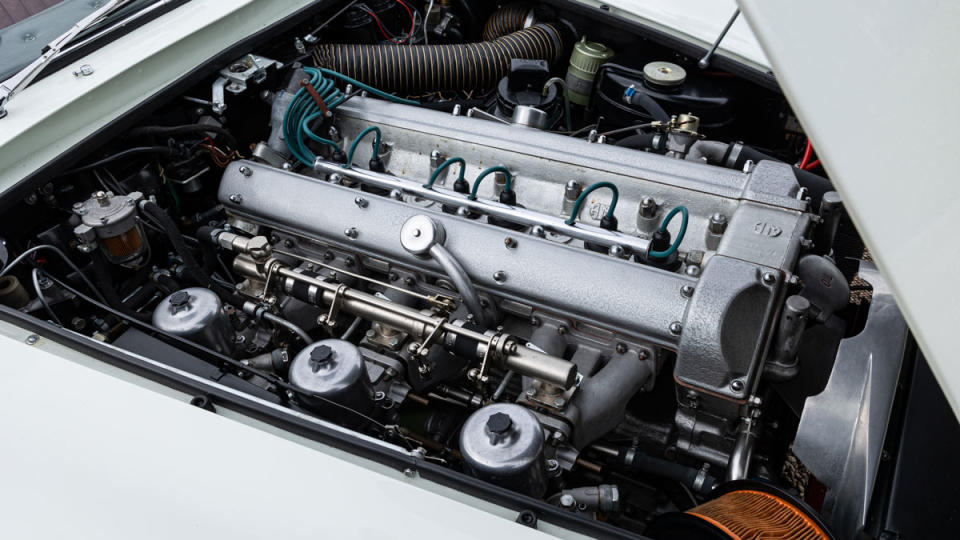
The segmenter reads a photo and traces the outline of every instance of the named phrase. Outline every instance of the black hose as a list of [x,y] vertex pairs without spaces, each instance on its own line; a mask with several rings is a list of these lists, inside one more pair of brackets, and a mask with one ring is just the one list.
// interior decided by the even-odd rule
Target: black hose
[[168,126],[143,126],[135,128],[128,132],[128,136],[133,138],[154,136],[163,137],[193,133],[216,134],[222,136],[230,149],[238,149],[236,140],[229,130],[219,126],[203,124],[186,124],[188,125]]
[[333,70],[385,91],[415,94],[436,91],[453,91],[491,88],[508,73],[511,59],[541,59],[553,63],[559,60],[564,49],[562,34],[558,28],[550,24],[538,24],[491,41],[465,44],[415,45],[407,46],[347,44],[321,44],[314,49],[316,65]]
[[524,4],[512,4],[499,9],[490,16],[483,29],[482,38],[485,41],[491,41],[498,38],[523,29],[526,20],[531,10],[531,6]]
[[666,149],[666,136],[657,132],[647,132],[633,135],[621,139],[616,142],[616,146],[634,149],[648,150],[658,153],[663,153]]
[[[795,166],[793,171],[799,185],[806,188],[811,199],[811,206],[814,211],[818,211],[823,195],[827,192],[835,190],[830,180]],[[764,160],[782,161],[752,147],[738,143],[731,143],[722,165],[735,169],[741,170],[748,159],[755,163]],[[739,151],[734,159],[730,159],[740,145]]]
[[[716,484],[717,480],[713,477],[700,472],[700,470],[648,455],[638,450],[630,448],[620,448],[619,455],[619,460],[627,466],[635,470],[652,475],[671,479],[679,482],[692,490],[707,494]],[[698,477],[702,475],[698,483]]]
[[131,156],[145,154],[158,154],[168,156],[172,156],[175,150],[167,146],[148,146],[146,147],[136,147],[124,150],[92,163],[86,164],[65,172],[63,174],[79,172],[96,168],[111,162]]
[[108,263],[103,255],[95,250],[91,255],[95,278],[100,292],[109,306],[130,318],[149,323],[152,319],[152,315],[148,313],[141,313],[137,312],[124,303],[113,285],[114,281],[110,273]]

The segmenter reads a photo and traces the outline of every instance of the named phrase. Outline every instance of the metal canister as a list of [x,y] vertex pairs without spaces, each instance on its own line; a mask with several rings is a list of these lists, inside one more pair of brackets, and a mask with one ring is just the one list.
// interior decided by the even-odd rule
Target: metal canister
[[139,192],[132,192],[127,195],[116,195],[111,192],[98,191],[85,201],[73,204],[73,212],[80,217],[81,223],[75,227],[74,232],[80,241],[80,250],[89,252],[99,248],[111,263],[125,265],[137,265],[147,252],[147,244],[137,217],[136,205],[144,196]]
[[374,408],[374,392],[368,376],[365,362],[359,349],[353,344],[347,341],[338,339],[327,339],[315,343],[303,349],[295,358],[289,370],[289,382],[304,393],[301,398],[306,406],[327,418],[343,425],[356,425],[364,421],[364,417],[349,411],[354,411],[368,416]]
[[224,312],[221,300],[213,291],[204,288],[194,287],[175,292],[161,301],[154,311],[152,319],[154,326],[167,333],[176,335],[226,354],[230,352],[233,340],[233,332],[228,315]]
[[543,454],[544,444],[544,432],[536,416],[529,410],[519,405],[508,403],[499,403],[486,406],[473,413],[462,427],[460,438],[460,450],[468,469],[474,476],[509,489],[536,497],[541,497],[547,489],[547,478]]
[[567,85],[567,91],[570,102],[584,106],[588,105],[595,76],[603,64],[613,57],[614,51],[602,43],[587,41],[585,35],[579,42],[575,44],[569,61],[569,65],[565,80]]

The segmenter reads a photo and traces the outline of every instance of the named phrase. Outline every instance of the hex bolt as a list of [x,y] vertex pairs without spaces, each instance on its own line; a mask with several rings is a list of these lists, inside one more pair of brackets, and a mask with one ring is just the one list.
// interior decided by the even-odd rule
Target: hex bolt
[[237,194],[232,194],[229,196],[229,200],[234,203],[237,204],[242,204],[243,200],[243,198],[242,194],[236,193]]
[[357,206],[362,209],[367,208],[369,205],[369,201],[366,199],[362,197],[356,197],[354,201]]
[[244,177],[248,177],[252,176],[253,172],[248,166],[240,166],[238,170]]
[[565,406],[566,402],[565,398],[559,397],[554,400],[554,405],[559,408],[561,408]]
[[345,236],[346,236],[351,239],[355,239],[359,236],[358,230],[354,227],[350,227],[344,231]]
[[744,389],[744,384],[742,380],[738,379],[732,381],[730,385],[731,389],[735,392],[740,392]]
[[697,265],[689,265],[684,269],[685,274],[689,276],[696,277],[701,274],[701,267]]
[[682,332],[682,325],[680,322],[674,321],[676,322],[672,322],[669,326],[669,329],[670,333],[676,335],[680,335]]
[[616,348],[615,349],[617,353],[622,354],[626,353],[628,349],[627,345],[621,342],[616,344]]
[[639,209],[639,213],[641,217],[646,218],[654,218],[657,212],[658,206],[654,198],[647,196],[642,199],[640,203]]
[[728,223],[726,216],[718,212],[713,214],[710,218],[708,226],[709,232],[718,235],[722,235],[726,230]]
[[525,393],[528,397],[533,397],[537,394],[536,393],[535,389],[531,388],[529,389],[527,389]]
[[73,76],[78,77],[88,76],[93,74],[94,70],[92,66],[88,64],[83,64],[77,70],[73,71]]
[[684,285],[681,289],[681,295],[684,297],[688,298],[692,296],[695,290],[695,287],[691,285]]
[[650,353],[648,350],[644,349],[640,349],[638,352],[638,358],[641,360],[646,360],[650,357]]

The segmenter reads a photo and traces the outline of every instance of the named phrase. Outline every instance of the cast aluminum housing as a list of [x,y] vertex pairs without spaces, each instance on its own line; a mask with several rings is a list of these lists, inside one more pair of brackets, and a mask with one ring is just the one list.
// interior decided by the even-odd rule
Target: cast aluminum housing
[[[226,169],[218,197],[230,214],[246,223],[268,226],[300,238],[298,249],[308,254],[331,247],[352,252],[372,268],[413,268],[438,276],[444,275],[438,263],[412,255],[400,243],[400,230],[408,219],[424,213],[440,224],[446,232],[445,248],[459,261],[478,290],[501,299],[501,309],[526,316],[539,312],[568,320],[572,326],[615,338],[647,343],[677,352],[676,381],[728,404],[725,410],[731,414],[753,392],[785,290],[811,222],[806,202],[789,165],[763,161],[745,173],[525,128],[357,97],[338,109],[336,125],[345,146],[365,127],[376,124],[383,132],[386,174],[318,162],[318,170],[329,174],[300,174],[252,162],[235,162]],[[581,241],[550,227],[570,212],[563,193],[570,179],[585,185],[604,180],[618,185],[621,197],[615,212],[621,226],[607,244],[614,245],[625,235],[641,244],[671,207],[684,204],[690,211],[690,223],[681,250],[684,269],[670,272],[621,257],[585,250]],[[465,159],[468,180],[490,165],[503,164],[514,172],[513,188],[525,215],[541,216],[544,224],[518,232],[442,211],[422,186],[442,156]],[[575,226],[594,234],[610,200],[597,190]],[[479,187],[479,201],[493,208],[500,204],[491,201],[501,188],[492,178]],[[391,197],[369,195],[356,188],[362,183],[394,186]],[[708,230],[710,216],[722,214],[729,224],[719,237]],[[641,199],[653,197],[658,206],[653,220],[640,213]],[[434,192],[464,198],[443,186],[455,173],[449,170],[438,179]],[[370,157],[369,145],[359,144],[354,163],[365,163]]]

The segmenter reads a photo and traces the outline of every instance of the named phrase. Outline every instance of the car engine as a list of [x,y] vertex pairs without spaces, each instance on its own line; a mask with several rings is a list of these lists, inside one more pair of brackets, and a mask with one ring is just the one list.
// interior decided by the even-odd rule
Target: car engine
[[[871,329],[894,338],[887,350],[904,350],[906,325],[873,328],[874,311],[887,296],[836,193],[773,79],[717,57],[704,69],[699,56],[614,25],[572,2],[387,1],[331,2],[253,50],[243,50],[89,147],[7,208],[1,303],[95,341],[152,360],[301,416],[455,474],[463,482],[496,486],[521,497],[514,507],[549,508],[601,526],[588,534],[640,534],[675,539],[703,524],[739,531],[754,517],[762,530],[775,520],[729,511],[773,501],[796,523],[791,537],[827,538],[848,504],[836,488],[815,504],[808,495],[830,487],[827,470],[808,470],[802,462],[831,450],[803,430],[815,417],[809,398],[824,391],[844,342]],[[838,419],[838,438],[859,426],[859,408]],[[201,394],[198,404],[213,407],[218,401]]]

